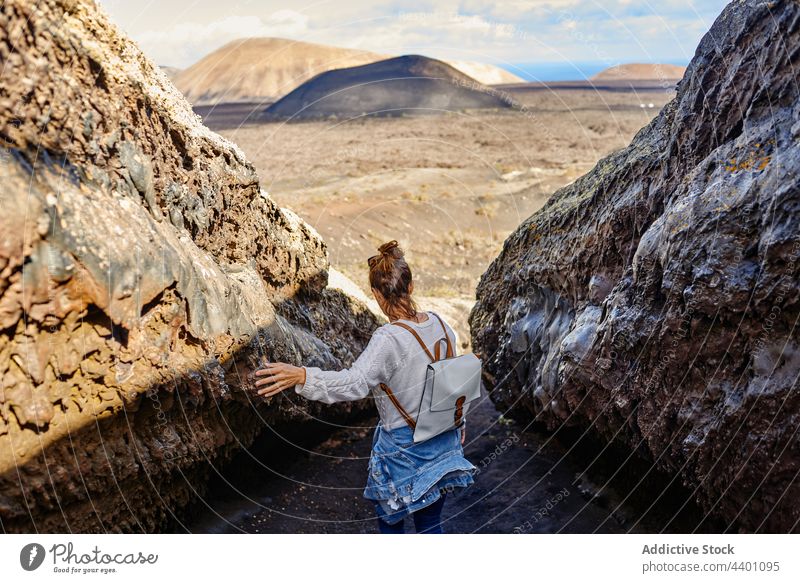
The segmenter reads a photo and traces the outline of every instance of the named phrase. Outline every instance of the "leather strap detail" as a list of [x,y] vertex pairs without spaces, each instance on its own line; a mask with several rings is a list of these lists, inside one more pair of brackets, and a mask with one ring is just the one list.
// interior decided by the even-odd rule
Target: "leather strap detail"
[[[441,318],[436,313],[432,312],[439,321],[441,325],[447,345],[446,358],[452,358],[454,355],[453,347],[446,329],[444,324]],[[437,351],[438,349],[438,342],[437,344]]]
[[[399,326],[409,331],[416,339],[430,359],[434,362],[440,360],[440,345],[441,339],[436,342],[434,349],[435,354],[432,354],[416,331],[410,326],[404,323],[395,321],[392,324]],[[454,355],[454,351],[453,346],[442,319],[436,313],[431,312],[439,321],[443,331],[447,347],[446,354],[446,358],[452,358]]]
[[[442,319],[434,313],[441,325],[444,334],[444,338],[437,341],[434,349],[435,355],[431,353],[417,332],[410,326],[404,323],[395,321],[391,323],[409,331],[416,339],[430,359],[435,362],[440,360],[440,346],[441,340],[445,340],[447,345],[446,354],[446,358],[452,358],[454,355],[452,344]],[[384,383],[380,383],[380,387],[385,393],[404,419],[409,427],[414,430],[416,426],[416,422],[401,405],[391,389]],[[455,418],[455,423],[457,426],[461,419],[465,397],[461,396],[457,402],[457,406]]]
[[434,356],[427,347],[424,342],[416,331],[411,327],[404,323],[400,322],[392,322],[393,324],[404,328],[413,334],[416,339],[422,347],[428,356],[432,361],[438,360],[438,358],[434,358]]
[[466,397],[462,395],[456,401],[456,407],[454,415],[454,425],[457,426],[461,423],[463,415],[463,406],[465,402]]
[[380,382],[380,387],[386,394],[395,407],[396,407],[406,422],[413,431],[416,426],[416,422],[401,405],[392,391],[386,384]]

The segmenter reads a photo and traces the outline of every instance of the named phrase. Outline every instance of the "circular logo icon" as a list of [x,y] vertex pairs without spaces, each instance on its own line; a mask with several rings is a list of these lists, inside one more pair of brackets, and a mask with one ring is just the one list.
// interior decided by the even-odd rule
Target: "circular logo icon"
[[41,544],[35,543],[30,543],[23,547],[20,553],[20,563],[23,569],[27,571],[32,571],[40,567],[44,560],[45,556],[45,549]]

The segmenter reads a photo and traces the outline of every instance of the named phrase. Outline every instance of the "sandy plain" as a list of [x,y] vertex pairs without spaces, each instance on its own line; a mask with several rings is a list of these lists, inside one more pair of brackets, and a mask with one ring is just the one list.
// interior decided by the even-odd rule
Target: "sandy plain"
[[331,264],[368,292],[366,260],[382,242],[396,238],[405,249],[414,274],[418,302],[423,309],[439,310],[459,322],[457,331],[467,349],[466,315],[472,304],[478,279],[501,249],[504,239],[526,218],[541,207],[555,190],[575,180],[604,156],[627,145],[638,130],[648,123],[674,93],[652,84],[597,88],[577,85],[554,86],[539,84],[502,87],[515,109],[454,112],[436,117],[357,118],[293,123],[255,121],[265,104],[218,106],[199,111],[211,127],[240,146],[258,170],[262,187],[281,205],[293,209],[320,233],[328,244]]

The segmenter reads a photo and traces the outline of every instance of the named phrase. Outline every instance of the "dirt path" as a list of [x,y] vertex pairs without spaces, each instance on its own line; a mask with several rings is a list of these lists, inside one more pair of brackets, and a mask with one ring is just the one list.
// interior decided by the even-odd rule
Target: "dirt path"
[[[502,418],[486,398],[471,413],[466,455],[479,469],[474,486],[449,496],[443,515],[446,533],[568,533],[677,532],[691,531],[701,520],[699,510],[690,502],[675,516],[688,494],[675,484],[665,490],[668,480],[657,475],[632,492],[624,504],[620,503],[646,467],[638,463],[622,463],[618,452],[595,456],[598,448],[588,439],[565,438],[559,441],[551,435],[526,430],[524,425]],[[320,533],[376,533],[371,504],[362,497],[375,418],[363,420],[362,427],[341,429],[323,439],[312,436],[289,436],[263,439],[234,462],[223,478],[216,479],[206,500],[197,504],[191,521],[174,527],[175,532]],[[285,440],[309,451],[292,456],[293,461],[279,461],[286,458]],[[615,479],[605,488],[607,478],[616,473]],[[650,509],[652,501],[663,492],[656,504]]]

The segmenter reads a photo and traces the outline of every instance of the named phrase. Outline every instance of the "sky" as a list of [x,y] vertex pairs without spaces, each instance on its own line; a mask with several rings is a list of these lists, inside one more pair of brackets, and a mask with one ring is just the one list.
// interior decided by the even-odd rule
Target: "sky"
[[392,1],[346,0],[329,1],[209,0],[98,0],[119,27],[126,31],[157,64],[185,68],[226,43],[239,38],[272,36],[393,54],[421,53],[434,58],[469,60],[496,64],[525,78],[541,80],[578,79],[617,64],[633,62],[688,63],[699,41],[728,2],[720,0],[421,0]]

